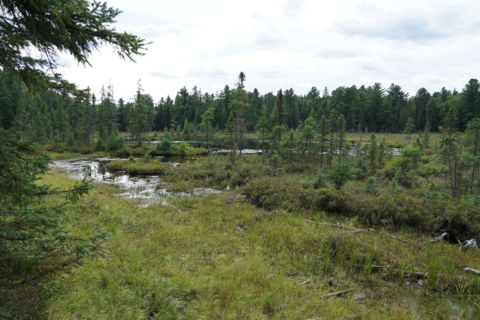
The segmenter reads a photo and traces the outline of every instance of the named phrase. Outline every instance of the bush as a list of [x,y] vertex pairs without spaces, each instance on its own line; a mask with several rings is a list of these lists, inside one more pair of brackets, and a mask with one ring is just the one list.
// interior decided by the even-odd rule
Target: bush
[[312,186],[302,185],[292,180],[267,177],[251,179],[243,188],[243,192],[248,200],[255,205],[270,210],[281,208],[297,213],[299,209],[310,210],[319,210],[334,214],[338,214],[349,217],[355,217],[364,224],[373,226],[378,225],[393,228],[408,227],[416,231],[432,233],[441,232],[448,232],[451,241],[464,240],[478,237],[480,233],[480,208],[470,205],[448,201],[438,200],[425,201],[407,196],[403,194],[397,195],[389,195],[371,196],[350,194],[346,196],[342,191],[326,188],[315,190]]
[[343,162],[329,171],[328,175],[329,179],[333,182],[336,188],[336,189],[340,189],[349,179],[351,179],[352,175],[349,168],[349,164],[345,162]]
[[106,150],[111,151],[116,151],[121,149],[125,147],[124,139],[121,136],[117,135],[113,135],[115,136],[111,136],[106,146]]
[[327,180],[323,172],[319,172],[316,176],[314,182],[313,181],[313,186],[315,189],[322,188],[326,187],[327,185]]
[[102,139],[98,139],[95,146],[95,151],[104,151],[106,150],[106,146],[103,140]]
[[366,181],[366,185],[365,188],[367,193],[373,195],[377,195],[379,191],[378,189],[377,182],[376,178],[372,176],[373,177],[369,177]]
[[167,151],[171,149],[172,147],[172,142],[169,140],[163,138],[157,146],[157,150],[160,151]]

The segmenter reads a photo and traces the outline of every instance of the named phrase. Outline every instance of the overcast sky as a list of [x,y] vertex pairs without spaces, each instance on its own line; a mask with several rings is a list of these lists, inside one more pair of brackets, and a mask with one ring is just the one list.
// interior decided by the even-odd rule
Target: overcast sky
[[412,95],[422,86],[433,92],[444,87],[461,90],[470,78],[478,78],[480,67],[480,0],[421,0],[328,0],[245,0],[241,1],[219,0],[109,0],[108,4],[124,12],[118,17],[117,30],[134,33],[151,42],[145,55],[136,59],[136,63],[121,60],[110,47],[102,48],[91,56],[91,67],[78,65],[72,58],[62,56],[60,72],[69,80],[98,92],[102,85],[113,84],[115,98],[133,99],[140,78],[144,90],[157,100],[166,95],[174,95],[183,85],[190,89],[195,85],[204,92],[217,93],[227,84],[233,86],[240,71],[246,73],[246,86],[249,91],[256,87],[263,93],[290,88],[301,94],[307,93],[313,85],[322,90],[326,86],[331,90],[339,86],[370,85],[379,81],[385,88],[395,82]]

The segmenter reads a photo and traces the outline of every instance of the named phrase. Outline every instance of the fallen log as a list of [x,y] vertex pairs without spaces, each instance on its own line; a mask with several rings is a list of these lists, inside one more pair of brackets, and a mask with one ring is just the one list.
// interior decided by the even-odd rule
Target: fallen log
[[472,269],[474,268],[468,268],[468,267],[464,269],[464,271],[472,273],[478,275],[480,275],[480,270]]
[[427,279],[428,277],[428,273],[426,272],[417,272],[406,270],[404,270],[388,266],[375,265],[371,265],[370,268],[373,270],[390,270],[395,272],[402,273],[408,276],[413,276],[417,279]]
[[313,279],[309,279],[304,281],[299,285],[302,286],[303,286],[310,283],[312,280]]
[[446,232],[442,233],[441,235],[430,240],[429,242],[437,242],[442,240],[448,236],[448,233]]
[[336,296],[340,296],[345,294],[349,292],[354,290],[355,289],[352,288],[348,289],[327,294],[320,296],[320,298],[326,298]]

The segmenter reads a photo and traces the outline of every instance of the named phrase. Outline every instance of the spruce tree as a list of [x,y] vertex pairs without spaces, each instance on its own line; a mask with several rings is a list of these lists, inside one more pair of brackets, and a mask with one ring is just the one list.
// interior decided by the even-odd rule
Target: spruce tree
[[[74,263],[78,262],[98,246],[98,241],[103,235],[92,236],[91,238],[79,238],[70,236],[65,220],[65,213],[68,204],[77,200],[92,187],[88,182],[83,181],[66,190],[53,189],[51,186],[38,184],[38,177],[48,170],[49,157],[38,153],[32,145],[21,137],[10,132],[0,129],[0,231],[0,303],[1,309],[10,313],[2,316],[8,318],[32,318],[40,306],[35,296],[27,288],[43,288],[42,281],[45,277]],[[44,71],[44,67],[55,69],[56,56],[59,52],[70,53],[76,61],[86,64],[93,49],[104,43],[113,45],[120,56],[131,58],[140,53],[145,44],[144,40],[128,33],[117,32],[113,26],[119,11],[102,2],[92,2],[84,0],[44,1],[21,0],[17,1],[0,0],[0,68],[18,75],[29,88],[39,91],[42,84],[58,92],[62,91],[72,95],[84,94],[73,85],[61,79],[61,75],[47,76]],[[65,201],[46,201],[45,198],[65,195]],[[33,47],[42,55],[38,58],[28,55]],[[21,291],[25,296],[14,296]]]
[[230,115],[227,122],[227,129],[230,133],[231,137],[231,161],[234,165],[236,161],[236,154],[240,147],[243,137],[244,132],[246,131],[245,126],[245,118],[249,105],[247,99],[246,92],[244,88],[245,74],[242,72],[240,72],[238,80],[237,87],[234,92],[233,97],[231,104],[231,108]]

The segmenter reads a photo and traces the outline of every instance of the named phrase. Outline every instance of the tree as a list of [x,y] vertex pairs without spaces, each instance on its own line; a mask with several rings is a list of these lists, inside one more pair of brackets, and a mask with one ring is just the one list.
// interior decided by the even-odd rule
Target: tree
[[98,106],[97,112],[98,114],[97,118],[98,120],[97,124],[98,128],[99,138],[105,142],[107,142],[113,135],[117,133],[118,128],[117,123],[117,116],[116,112],[117,108],[113,99],[113,87],[110,85],[106,92],[102,86],[101,98],[101,102]]
[[[21,0],[17,1],[1,0],[0,7],[2,14],[0,18],[0,67],[17,73],[29,86],[47,83],[56,88],[69,85],[60,79],[60,75],[47,76],[44,71],[45,67],[55,70],[56,64],[55,60],[58,52],[66,52],[72,55],[75,60],[83,64],[89,64],[88,58],[92,51],[104,43],[114,46],[119,55],[123,58],[133,59],[135,55],[142,54],[142,50],[146,44],[144,40],[134,35],[123,32],[117,32],[113,26],[120,11],[109,6],[104,2],[81,0],[73,0],[55,1],[51,0],[37,1]],[[35,47],[41,55],[38,59],[26,54],[29,47]]]
[[207,144],[208,154],[210,154],[210,132],[212,128],[212,122],[214,119],[214,111],[215,111],[213,107],[211,107],[205,111],[202,116],[202,124],[206,131],[206,136]]
[[146,103],[145,96],[142,94],[140,82],[139,80],[137,92],[135,100],[135,104],[133,106],[130,128],[131,126],[132,136],[140,143],[142,139],[142,133],[148,130],[149,121],[148,120],[148,108]]
[[277,94],[276,98],[275,99],[275,103],[274,108],[272,112],[272,127],[285,125],[286,121],[286,113],[285,109],[283,91],[280,89]]
[[466,159],[472,168],[470,180],[470,191],[472,194],[475,186],[475,181],[480,182],[480,118],[475,118],[467,124],[466,136],[467,152]]
[[244,87],[245,76],[243,72],[240,72],[239,76],[236,90],[234,92],[233,98],[231,104],[231,110],[230,115],[227,122],[227,130],[230,132],[232,145],[231,150],[231,162],[235,165],[236,158],[237,148],[238,150],[245,130],[245,118],[246,112],[249,106],[247,100],[246,93]]
[[[64,216],[66,205],[57,201],[43,201],[47,197],[65,195],[67,202],[74,202],[92,187],[87,181],[83,181],[66,190],[53,189],[49,186],[36,184],[38,177],[47,171],[50,158],[37,152],[30,144],[17,135],[0,129],[0,191],[2,195],[0,205],[0,305],[10,311],[14,318],[29,318],[39,307],[38,301],[27,294],[23,297],[15,296],[15,292],[26,292],[25,286],[41,286],[43,277],[77,262],[98,246],[98,241],[102,235],[98,235],[82,239],[71,237],[65,225]],[[145,44],[144,40],[128,33],[118,33],[112,25],[119,11],[101,2],[90,2],[85,0],[43,1],[20,0],[16,1],[0,0],[0,68],[18,75],[32,89],[38,88],[40,84],[48,84],[50,89],[68,91],[74,95],[79,93],[75,86],[62,80],[59,74],[47,75],[45,67],[54,70],[56,54],[60,52],[70,53],[79,63],[88,64],[88,58],[93,49],[103,43],[112,44],[121,56],[131,58],[140,53]],[[33,58],[27,54],[35,47],[41,54],[41,58]],[[29,301],[35,301],[30,305],[25,305]]]
[[414,121],[412,117],[409,117],[405,128],[404,132],[408,134],[408,138],[409,144],[411,141],[411,134],[415,132],[415,126]]
[[259,120],[257,125],[258,129],[258,133],[260,140],[262,150],[263,160],[264,162],[266,151],[266,143],[268,135],[270,132],[270,122],[268,118],[267,113],[266,107],[265,104],[262,108],[262,114]]
[[455,112],[452,107],[446,115],[444,119],[444,125],[442,131],[443,135],[440,142],[440,153],[443,159],[448,167],[448,183],[451,191],[452,197],[456,197],[458,193],[459,181],[460,180],[458,166],[459,166],[458,147],[458,139],[455,133],[456,129],[455,128],[456,119]]
[[348,162],[342,162],[329,171],[328,176],[330,180],[334,183],[336,189],[341,189],[342,186],[350,179],[352,175],[349,166]]
[[302,146],[304,150],[304,159],[307,155],[311,158],[313,154],[312,155],[311,144],[312,142],[315,137],[315,121],[314,116],[310,115],[301,126],[301,132]]
[[369,166],[371,173],[374,173],[376,169],[376,162],[378,153],[377,146],[378,148],[377,140],[375,134],[372,133],[370,136],[370,141],[367,148],[367,155],[369,163]]
[[324,158],[326,150],[326,143],[328,139],[328,132],[329,128],[327,122],[327,118],[323,115],[319,122],[319,126],[320,144],[320,167],[323,168]]
[[338,136],[338,163],[342,162],[343,152],[343,147],[345,143],[345,136],[346,122],[344,117],[341,113],[341,115],[339,115],[337,120]]
[[463,91],[462,98],[459,108],[458,113],[458,118],[460,127],[459,130],[464,130],[470,120],[476,117],[480,117],[480,84],[477,79],[471,79],[465,87]]
[[329,129],[330,135],[330,139],[329,158],[329,165],[330,169],[332,167],[332,163],[334,151],[334,136],[337,129],[337,114],[334,108],[330,113],[329,120],[328,120],[330,128]]

